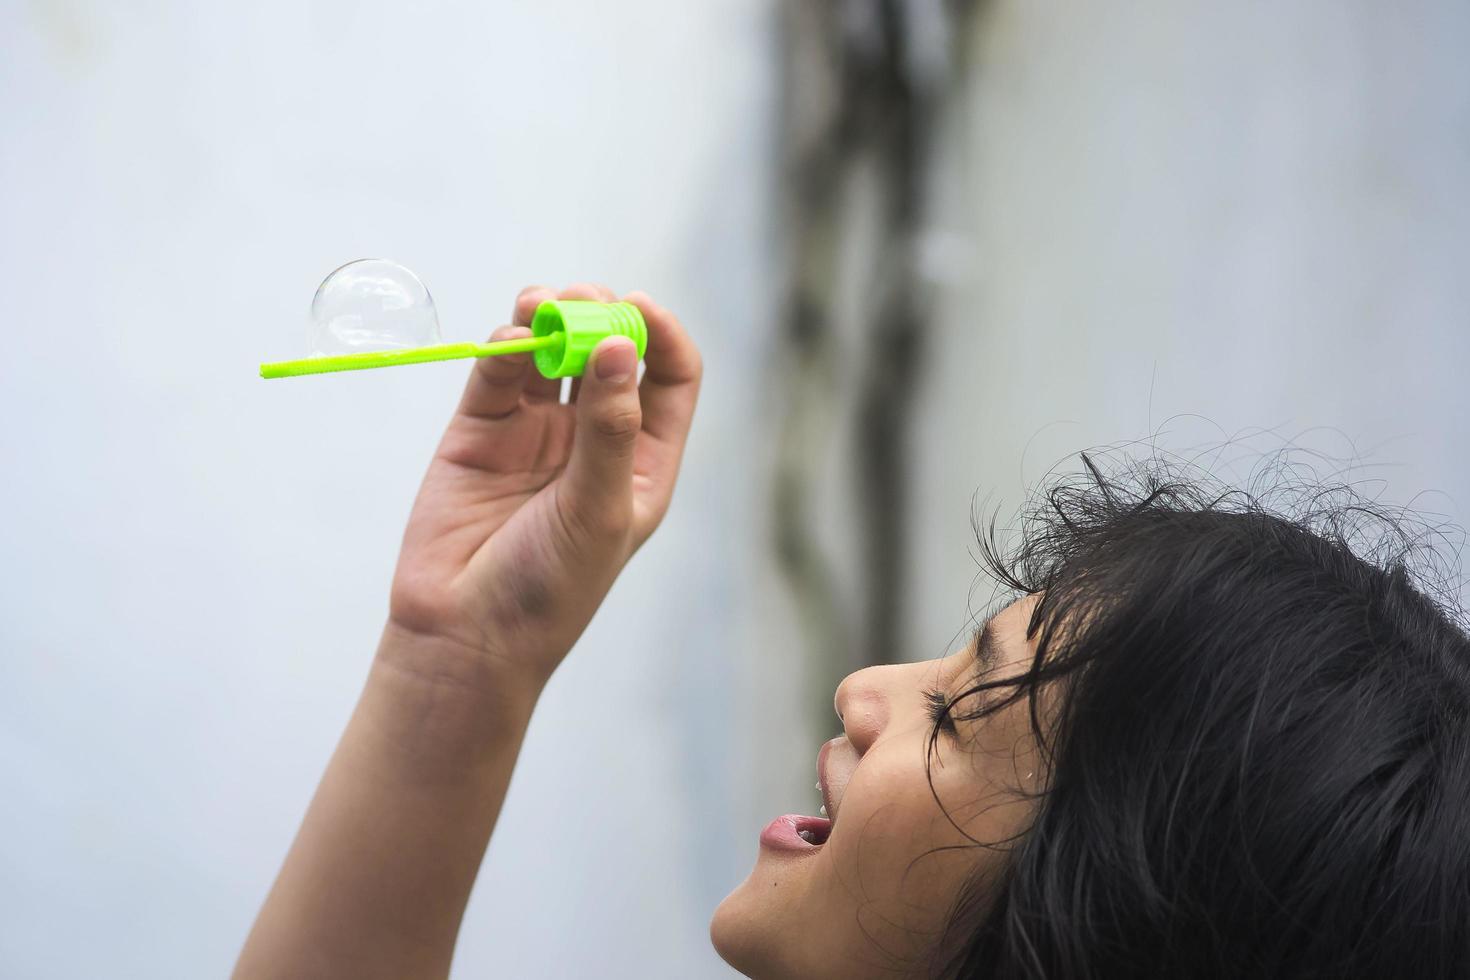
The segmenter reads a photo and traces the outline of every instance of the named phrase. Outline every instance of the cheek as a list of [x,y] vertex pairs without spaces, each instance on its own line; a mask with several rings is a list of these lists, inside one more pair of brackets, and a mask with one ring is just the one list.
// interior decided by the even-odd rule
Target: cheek
[[[831,873],[821,881],[821,906],[844,909],[855,941],[873,942],[888,950],[918,957],[928,951],[943,929],[957,892],[982,863],[995,860],[993,852],[973,846],[951,823],[935,799],[923,767],[924,744],[918,739],[873,750],[863,761],[844,794],[834,832],[824,851]],[[973,813],[978,791],[972,776],[956,771],[965,765],[962,759],[933,770],[934,787],[958,823],[966,813]]]

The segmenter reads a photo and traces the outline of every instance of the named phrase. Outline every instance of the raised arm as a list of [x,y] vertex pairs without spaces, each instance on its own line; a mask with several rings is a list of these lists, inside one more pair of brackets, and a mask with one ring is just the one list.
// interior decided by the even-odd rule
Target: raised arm
[[[525,355],[479,360],[426,475],[408,523],[392,588],[388,620],[363,692],[237,964],[235,977],[430,977],[447,975],[462,914],[497,817],[532,710],[548,677],[580,636],[622,567],[660,522],[670,501],[701,380],[701,357],[675,317],[641,293],[624,297],[642,310],[649,333],[641,386],[632,341],[612,337],[600,343],[569,405],[558,403],[559,382],[541,378]],[[556,292],[529,287],[516,300],[513,324],[495,331],[495,339],[524,336],[534,308]],[[613,301],[605,288],[577,285],[559,297]]]

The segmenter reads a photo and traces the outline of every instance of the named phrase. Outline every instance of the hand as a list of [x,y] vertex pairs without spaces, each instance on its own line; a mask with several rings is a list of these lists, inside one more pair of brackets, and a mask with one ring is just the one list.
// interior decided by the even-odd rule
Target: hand
[[[623,298],[640,308],[648,328],[644,378],[637,383],[635,345],[625,337],[605,338],[595,349],[583,377],[574,380],[569,404],[558,403],[560,381],[541,377],[526,353],[476,361],[463,397],[434,457],[411,512],[391,590],[389,630],[432,642],[414,647],[441,650],[492,670],[493,682],[502,683],[506,674],[540,688],[583,631],[622,567],[659,524],[669,505],[703,373],[700,355],[675,316],[637,291]],[[512,325],[495,330],[492,340],[531,335],[528,325],[538,304],[551,298],[617,301],[606,287],[577,285],[557,293],[546,287],[528,287],[516,298]]]

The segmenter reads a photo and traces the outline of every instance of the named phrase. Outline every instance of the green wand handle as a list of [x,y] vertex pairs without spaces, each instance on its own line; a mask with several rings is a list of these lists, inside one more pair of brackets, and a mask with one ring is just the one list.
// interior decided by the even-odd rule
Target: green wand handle
[[482,343],[467,342],[406,349],[325,356],[260,364],[260,376],[267,379],[385,367],[427,362],[491,356],[534,351],[536,368],[546,377],[581,376],[592,350],[605,336],[626,335],[635,341],[638,357],[643,358],[647,341],[646,325],[638,308],[631,303],[603,303],[575,300],[545,301],[536,309],[531,326],[533,337]]

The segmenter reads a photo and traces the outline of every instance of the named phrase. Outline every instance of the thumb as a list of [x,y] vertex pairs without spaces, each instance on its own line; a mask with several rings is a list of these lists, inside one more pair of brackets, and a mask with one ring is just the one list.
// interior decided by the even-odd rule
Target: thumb
[[634,448],[643,422],[636,378],[637,354],[635,343],[627,337],[609,337],[600,342],[592,353],[580,386],[576,406],[576,433],[563,481],[566,492],[563,498],[573,525],[598,536],[622,533],[632,525]]

